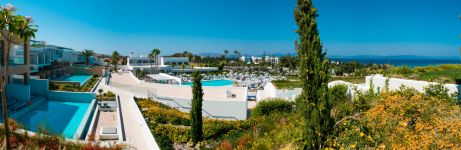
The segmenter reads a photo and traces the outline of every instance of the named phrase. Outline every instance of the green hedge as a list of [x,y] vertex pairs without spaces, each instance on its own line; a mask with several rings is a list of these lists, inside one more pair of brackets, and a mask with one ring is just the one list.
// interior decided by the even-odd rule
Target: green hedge
[[252,115],[255,116],[260,116],[267,115],[265,116],[278,112],[283,112],[287,113],[293,111],[294,106],[294,102],[292,102],[282,99],[269,99],[259,102],[253,110]]

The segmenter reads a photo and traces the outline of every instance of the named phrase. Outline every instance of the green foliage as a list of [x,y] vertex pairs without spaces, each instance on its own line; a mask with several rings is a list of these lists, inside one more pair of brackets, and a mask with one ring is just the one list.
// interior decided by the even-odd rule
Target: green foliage
[[405,78],[428,81],[432,82],[451,83],[455,83],[461,80],[461,65],[457,64],[443,64],[445,65],[432,66],[420,67],[416,67],[412,69],[408,67],[402,66],[404,67],[395,67],[388,69],[390,70],[390,74],[386,75],[392,77]]
[[327,145],[324,147],[331,147],[335,149],[400,149],[429,149],[433,148],[438,149],[448,149],[460,147],[461,138],[459,128],[457,128],[461,123],[459,116],[461,113],[460,108],[453,102],[446,99],[443,87],[434,85],[431,89],[437,89],[433,91],[440,91],[430,94],[422,94],[411,88],[402,87],[398,90],[381,93],[379,97],[370,96],[369,102],[371,107],[365,110],[361,110],[355,115],[346,117],[340,122],[335,127]]
[[272,81],[272,82],[277,89],[288,89],[301,88],[302,86],[302,82],[298,81],[286,80],[276,80]]
[[95,53],[93,50],[88,50],[87,49],[83,50],[82,52],[80,52],[85,58],[85,64],[88,65],[89,65],[89,57],[93,56]]
[[116,96],[115,93],[114,93],[110,91],[107,92],[99,95],[98,94],[96,99],[99,101],[114,101],[116,100]]
[[445,87],[444,84],[438,83],[440,84],[431,84],[427,87],[424,88],[426,97],[433,97],[437,99],[442,99],[446,100],[453,101],[453,102],[457,100],[457,93],[450,94],[447,92],[449,92],[448,88]]
[[285,68],[286,68],[291,71],[296,70],[298,64],[298,60],[297,57],[287,56],[282,56],[281,58],[280,56],[280,61],[278,65],[278,67]]
[[305,121],[305,125],[303,137],[305,144],[303,149],[319,149],[326,138],[327,134],[331,128],[333,123],[330,114],[332,106],[328,98],[328,90],[327,83],[329,79],[330,70],[329,65],[329,61],[325,60],[326,53],[323,51],[316,20],[317,14],[317,10],[313,5],[311,0],[298,0],[297,5],[294,11],[294,15],[298,28],[296,32],[299,34],[299,44],[297,41],[295,47],[296,48],[299,60],[299,74],[301,81],[303,84],[303,91],[297,101],[297,105]]
[[120,57],[120,55],[117,51],[113,51],[111,58],[111,63],[114,67],[115,72],[116,71],[118,70],[117,67]]
[[135,75],[136,77],[142,79],[146,78],[147,74],[148,73],[138,68],[137,70],[136,68]]
[[190,122],[191,126],[191,131],[190,129],[192,140],[194,144],[202,140],[203,136],[203,132],[202,125],[203,127],[202,116],[202,107],[203,95],[204,95],[201,82],[202,78],[201,74],[198,72],[194,72],[192,75],[193,79],[192,94],[193,95],[192,102],[192,108],[190,112],[190,116],[191,120]]
[[[173,143],[181,144],[186,143],[192,140],[190,132],[191,127],[190,122],[190,115],[187,113],[181,112],[178,110],[170,107],[158,102],[148,99],[143,99],[135,98],[135,101],[139,106],[144,117],[147,121],[148,125],[161,149],[171,149]],[[203,137],[206,143],[212,146],[214,142],[221,138],[225,136],[238,134],[254,125],[257,121],[254,120],[250,121],[231,121],[210,119],[204,118],[203,125]]]
[[264,116],[262,115],[268,116],[275,113],[287,113],[292,112],[294,107],[294,103],[283,99],[269,99],[259,102],[253,110],[252,112],[252,116]]
[[338,120],[353,113],[353,102],[350,95],[346,92],[348,92],[348,87],[345,85],[340,84],[329,88],[329,99],[333,105],[332,112],[332,117],[336,120]]

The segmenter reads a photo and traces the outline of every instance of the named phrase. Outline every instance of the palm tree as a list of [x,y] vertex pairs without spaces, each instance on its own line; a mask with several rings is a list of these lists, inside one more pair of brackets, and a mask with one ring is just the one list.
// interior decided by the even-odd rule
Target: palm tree
[[1,84],[2,111],[4,122],[4,128],[5,140],[6,149],[10,149],[9,131],[8,120],[7,99],[6,94],[7,90],[6,87],[8,76],[10,49],[11,45],[15,39],[19,38],[23,40],[25,48],[28,48],[30,38],[35,38],[35,32],[37,32],[37,26],[32,24],[32,18],[28,16],[27,17],[16,15],[14,14],[16,10],[13,5],[7,3],[7,7],[1,7],[0,14],[0,23],[1,37],[2,35],[4,40],[1,45],[5,45],[3,49],[3,62]]
[[150,68],[152,74],[153,72],[152,61],[155,57],[155,54],[153,50],[148,54],[149,61],[150,63]]
[[111,64],[114,65],[115,69],[116,73],[117,71],[117,66],[119,59],[120,56],[118,52],[117,51],[113,51],[111,60]]
[[95,54],[93,50],[88,50],[87,49],[83,50],[82,52],[80,52],[85,58],[85,64],[88,65],[89,65],[89,58]]
[[224,50],[224,59],[226,59],[226,57],[229,52],[228,50]]
[[238,57],[236,56],[240,53],[236,50],[233,51],[234,57],[237,57],[238,60]]
[[[156,49],[153,49],[149,55],[149,58],[154,59],[155,59],[156,63],[156,73],[159,73],[158,69],[159,65],[158,60],[158,56],[160,53],[160,49],[154,48]],[[151,71],[152,69],[152,62],[151,64]]]

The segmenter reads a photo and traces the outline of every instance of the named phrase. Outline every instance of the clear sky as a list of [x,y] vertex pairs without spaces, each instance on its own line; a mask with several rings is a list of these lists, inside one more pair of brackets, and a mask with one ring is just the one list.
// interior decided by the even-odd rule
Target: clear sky
[[[239,50],[243,54],[280,53],[293,53],[296,25],[293,18],[293,10],[297,0],[140,0],[131,0],[127,1],[117,0],[0,0],[2,4],[11,3],[17,7],[19,14],[32,16],[39,27],[36,40],[43,40],[51,44],[73,48],[78,50],[85,49],[93,49],[97,52],[104,53],[109,53],[113,50],[117,50],[123,54],[127,54],[131,52],[140,53],[146,53],[153,48],[160,48],[163,54],[169,54],[186,50],[196,53],[212,52],[221,53],[224,49]],[[448,56],[459,55],[461,22],[458,18],[461,13],[461,1],[456,0],[314,0],[314,4],[319,10],[320,16],[318,20],[322,42],[330,55],[405,55]]]

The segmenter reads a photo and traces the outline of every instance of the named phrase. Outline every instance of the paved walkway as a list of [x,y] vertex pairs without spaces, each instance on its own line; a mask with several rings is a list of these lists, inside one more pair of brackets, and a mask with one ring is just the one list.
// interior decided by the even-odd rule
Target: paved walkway
[[133,93],[125,91],[116,89],[104,84],[105,79],[103,79],[101,83],[99,85],[96,91],[100,90],[98,89],[103,89],[104,91],[105,92],[109,90],[119,95],[120,96],[120,100],[121,106],[124,125],[125,130],[126,142],[129,143],[136,149],[142,150],[147,149],[148,145],[144,132],[141,127],[140,124],[136,118],[135,112],[134,112],[132,104]]

